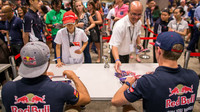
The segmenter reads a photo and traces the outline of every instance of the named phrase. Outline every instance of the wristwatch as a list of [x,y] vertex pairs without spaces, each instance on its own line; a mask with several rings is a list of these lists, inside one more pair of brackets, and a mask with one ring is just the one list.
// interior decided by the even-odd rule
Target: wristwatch
[[127,81],[126,80],[125,84],[130,87],[130,83]]

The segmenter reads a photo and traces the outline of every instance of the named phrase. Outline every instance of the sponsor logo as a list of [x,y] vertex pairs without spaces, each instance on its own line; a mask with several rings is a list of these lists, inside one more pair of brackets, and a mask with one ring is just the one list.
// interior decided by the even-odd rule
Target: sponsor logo
[[53,16],[53,19],[56,19],[56,16]]
[[134,92],[134,90],[131,86],[129,89],[130,92]]
[[185,86],[181,84],[178,85],[174,88],[173,89],[169,88],[169,93],[170,91],[169,97],[171,97],[173,95],[182,95],[188,93],[193,93],[193,85],[190,86],[192,87]]
[[27,108],[23,109],[21,108],[16,107],[18,106],[11,106],[11,111],[14,112],[50,112],[50,105],[44,105],[43,108],[39,108],[36,106],[27,106]]
[[161,44],[161,43],[157,41],[156,42],[156,43],[159,47]]
[[166,99],[165,104],[165,108],[173,107],[183,105],[189,105],[190,103],[194,103],[195,99],[195,94],[192,94],[190,98],[188,98],[185,96],[178,96],[178,99],[175,101],[170,100],[172,99]]
[[36,61],[35,56],[33,57],[26,56],[22,58],[24,59],[23,60],[24,64],[31,65],[36,65]]
[[[184,95],[184,94],[191,93],[193,93],[193,85],[191,85],[191,87],[180,84],[177,85],[177,86],[172,89],[173,88],[169,88],[169,97],[174,96],[175,96],[176,99],[177,97],[177,100],[174,100],[170,99],[170,98],[165,100],[165,108],[174,107],[182,105],[188,105],[192,103],[194,103],[195,99],[195,94],[191,94],[190,97],[191,98],[189,98],[185,96]],[[179,96],[182,95],[184,96]],[[172,98],[174,99],[174,97]]]
[[77,92],[74,88],[74,94],[78,99],[79,95],[78,90]]
[[35,104],[42,103],[46,103],[45,100],[45,95],[44,95],[41,97],[38,96],[31,93],[28,94],[18,98],[17,96],[13,96],[15,97],[15,101],[14,104],[20,104],[18,103],[27,104]]

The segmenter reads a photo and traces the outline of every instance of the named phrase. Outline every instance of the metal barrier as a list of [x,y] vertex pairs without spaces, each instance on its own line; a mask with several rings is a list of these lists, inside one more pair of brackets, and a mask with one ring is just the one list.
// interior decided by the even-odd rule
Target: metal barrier
[[[145,53],[147,52],[144,52],[144,54],[140,56],[142,59],[149,59],[151,57]],[[148,29],[146,27],[145,37],[149,36],[148,35]],[[145,41],[144,39],[145,43],[145,48],[143,49],[147,48],[148,41],[147,40]]]
[[15,58],[14,56],[10,56],[9,59],[11,66],[13,74],[13,78],[16,78],[18,75],[16,67]]
[[200,53],[192,52],[187,50],[185,53],[184,62],[184,66],[183,67],[187,69],[188,68],[188,64],[189,62],[190,56],[193,56],[200,57]]

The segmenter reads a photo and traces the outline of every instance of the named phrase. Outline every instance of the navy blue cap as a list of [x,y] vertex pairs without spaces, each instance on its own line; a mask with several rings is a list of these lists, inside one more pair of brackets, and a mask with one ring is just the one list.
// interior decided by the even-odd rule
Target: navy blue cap
[[181,51],[183,50],[179,51],[171,48],[176,44],[180,44],[184,46],[184,41],[182,37],[178,33],[174,32],[162,32],[164,33],[160,33],[157,37],[157,39],[155,43],[155,46],[157,46],[166,51],[183,52]]

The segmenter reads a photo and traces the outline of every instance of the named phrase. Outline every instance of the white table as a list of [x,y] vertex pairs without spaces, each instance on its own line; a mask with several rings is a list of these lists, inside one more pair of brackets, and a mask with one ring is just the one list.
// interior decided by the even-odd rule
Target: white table
[[[115,76],[114,64],[109,64],[110,66],[110,68],[104,68],[104,64],[82,64],[66,65],[60,68],[58,68],[57,69],[56,64],[51,64],[48,70],[49,72],[53,72],[55,76],[62,76],[63,71],[66,70],[73,70],[84,84],[87,88],[91,97],[92,100],[111,100],[115,93],[121,86],[119,79],[116,77]],[[148,63],[144,63],[140,64],[122,64],[121,69],[124,70],[129,70],[141,75],[145,74],[147,70],[148,71],[154,71],[158,64]],[[16,80],[20,79],[20,77],[18,77],[14,80]]]
[[[114,64],[109,64],[110,66],[110,68],[104,68],[104,64],[87,64],[69,65],[64,66],[61,68],[57,68],[55,64],[51,64],[48,70],[49,71],[54,72],[55,75],[62,75],[62,72],[65,70],[73,70],[84,84],[87,88],[91,97],[92,100],[111,100],[114,95],[116,92],[121,86],[119,79],[116,76],[115,78],[115,73]],[[129,70],[141,75],[145,74],[147,70],[148,71],[153,71],[159,65],[157,64],[152,64],[148,63],[144,64],[145,63],[141,64],[122,64],[121,69],[126,71]]]
[[9,64],[0,64],[0,73],[3,72],[5,72],[6,80],[9,81],[10,80],[8,70],[9,66],[10,67],[12,66]]
[[[55,76],[62,76],[62,74],[64,70],[73,70],[84,84],[87,88],[92,100],[111,100],[114,95],[116,92],[121,86],[119,79],[116,77],[115,76],[114,64],[109,64],[110,66],[110,68],[104,68],[104,64],[82,64],[66,65],[60,68],[58,68],[57,69],[56,64],[51,64],[48,70],[49,72],[53,72]],[[136,72],[135,73],[138,75],[142,75],[146,73],[148,71],[154,71],[158,66],[158,64],[150,63],[133,63],[129,64],[122,64],[121,69],[123,70]],[[200,100],[200,94],[198,94],[197,99],[198,100]],[[15,80],[16,80],[20,79],[19,75]],[[64,80],[64,78],[60,78],[57,80]],[[198,93],[200,93],[200,89],[199,88]]]

